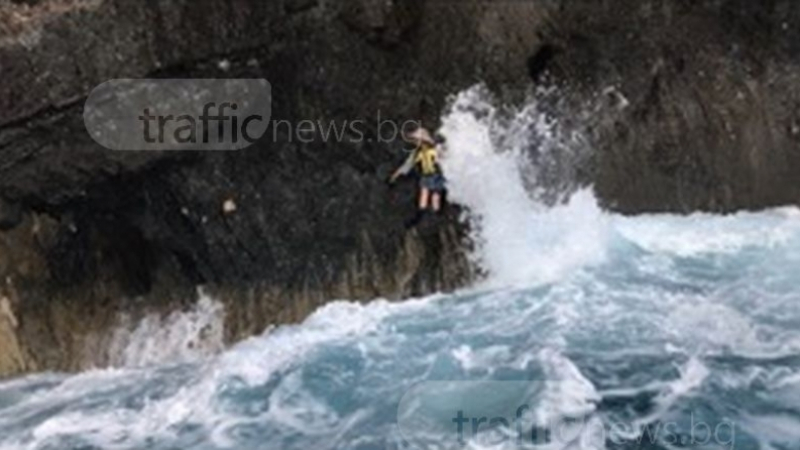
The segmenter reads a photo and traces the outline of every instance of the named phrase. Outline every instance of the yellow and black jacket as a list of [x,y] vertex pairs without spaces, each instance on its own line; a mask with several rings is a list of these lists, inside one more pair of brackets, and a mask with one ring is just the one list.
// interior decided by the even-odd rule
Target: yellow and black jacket
[[434,145],[424,143],[412,153],[399,170],[404,175],[408,173],[416,167],[421,176],[429,176],[441,174],[441,170],[438,163],[438,152]]

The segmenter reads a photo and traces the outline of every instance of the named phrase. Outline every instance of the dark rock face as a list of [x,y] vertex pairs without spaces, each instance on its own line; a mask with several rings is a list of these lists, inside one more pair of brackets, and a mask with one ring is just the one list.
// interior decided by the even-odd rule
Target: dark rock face
[[22,220],[22,207],[20,203],[7,201],[0,196],[0,230],[7,230],[12,229],[18,225],[19,225]]
[[[0,374],[39,369],[75,369],[110,362],[107,343],[119,312],[171,311],[193,300],[195,285],[204,284],[226,302],[226,336],[230,342],[263,330],[268,324],[299,320],[324,301],[337,298],[399,297],[455,288],[471,280],[475,271],[465,256],[469,245],[457,206],[409,233],[402,224],[414,210],[414,185],[409,180],[390,190],[383,180],[402,159],[402,142],[380,140],[378,120],[422,120],[434,126],[447,96],[482,80],[511,100],[536,81],[561,86],[568,110],[594,112],[584,119],[595,154],[583,171],[605,205],[624,212],[709,210],[726,211],[794,202],[800,197],[799,168],[800,102],[796,66],[800,49],[799,10],[791,0],[544,2],[427,1],[418,3],[353,0],[338,2],[291,0],[273,2],[205,0],[142,3],[112,0],[66,10],[0,39],[0,217],[8,231],[0,232],[0,267],[9,314],[0,314],[0,347],[15,357],[0,358]],[[115,152],[101,148],[86,134],[81,117],[83,100],[93,87],[110,78],[264,77],[273,85],[273,125],[258,143],[240,152]],[[275,120],[296,124],[303,120],[343,123],[362,119],[364,134],[305,142]]]
[[593,181],[599,197],[607,206],[624,212],[709,210],[726,212],[797,203],[800,195],[797,173],[800,163],[800,77],[797,69],[800,62],[800,3],[789,1],[750,2],[742,0],[692,2],[661,0],[638,2],[575,2],[565,6],[548,37],[559,50],[550,65],[557,80],[569,84],[583,100],[602,95],[594,104],[606,104],[591,120],[594,132],[595,163]]
[[[334,298],[369,299],[381,296],[393,298],[451,289],[467,282],[474,273],[465,256],[466,228],[457,221],[458,207],[408,233],[402,224],[415,211],[415,188],[409,180],[390,190],[383,181],[403,157],[402,141],[378,141],[377,119],[436,119],[445,95],[478,80],[467,72],[446,82],[426,71],[413,41],[387,51],[392,42],[420,25],[421,11],[382,10],[369,17],[351,13],[352,3],[331,11],[332,6],[247,2],[235,8],[225,1],[160,4],[157,10],[120,2],[105,2],[96,10],[77,10],[44,27],[32,52],[18,45],[0,48],[0,64],[11,83],[4,86],[0,140],[3,148],[0,192],[29,209],[24,223],[6,235],[6,272],[15,285],[4,288],[19,319],[17,352],[27,356],[25,365],[4,368],[5,373],[35,367],[74,369],[110,361],[103,351],[120,312],[170,311],[194,299],[194,285],[205,284],[227,303],[226,334],[230,341],[262,331],[268,324],[299,320],[320,304]],[[93,86],[112,77],[264,77],[273,85],[273,121],[363,121],[364,139],[352,135],[336,142],[318,138],[304,143],[284,127],[271,128],[263,139],[243,152],[195,153],[113,152],[99,147],[84,131],[81,115],[81,100]],[[35,264],[37,269],[21,273],[18,266]],[[80,326],[83,318],[91,318],[91,325]],[[471,54],[465,68],[478,59]]]

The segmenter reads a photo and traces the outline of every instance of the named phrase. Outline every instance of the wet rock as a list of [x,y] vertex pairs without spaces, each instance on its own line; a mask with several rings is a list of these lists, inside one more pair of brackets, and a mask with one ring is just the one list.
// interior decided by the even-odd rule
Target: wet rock
[[286,11],[290,13],[297,13],[301,12],[317,7],[319,4],[319,0],[290,0],[286,2]]
[[567,81],[576,103],[593,104],[592,98],[602,92],[614,92],[618,100],[587,115],[594,152],[591,182],[604,205],[628,213],[659,211],[691,212],[697,210],[724,212],[797,203],[800,195],[796,174],[800,166],[800,153],[791,129],[797,121],[800,98],[800,79],[797,72],[800,30],[783,28],[781,23],[800,20],[800,3],[784,0],[759,4],[745,0],[701,1],[690,4],[654,0],[634,3],[616,2],[567,2],[544,36],[558,51],[548,65],[554,79]]
[[0,197],[0,231],[5,231],[13,228],[18,225],[22,220],[22,205],[18,202],[13,202]]
[[15,303],[19,300],[14,297],[15,293],[8,278],[6,280],[4,289],[0,290],[0,374],[4,375],[22,373],[36,368],[35,364],[25,351],[19,340],[19,328],[20,324],[15,311]]

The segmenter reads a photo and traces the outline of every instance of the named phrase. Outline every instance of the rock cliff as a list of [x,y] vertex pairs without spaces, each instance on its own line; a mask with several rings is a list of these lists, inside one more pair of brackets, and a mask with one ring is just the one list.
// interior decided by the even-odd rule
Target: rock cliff
[[[121,313],[136,315],[180,309],[194,301],[196,285],[205,285],[226,303],[226,337],[229,342],[260,332],[270,324],[299,320],[323,302],[333,299],[399,298],[462,286],[475,276],[468,259],[467,227],[454,204],[445,220],[425,222],[416,232],[405,232],[402,221],[414,211],[413,182],[389,190],[383,180],[402,157],[402,144],[378,139],[378,120],[421,120],[434,127],[448,95],[483,81],[503,99],[514,102],[536,83],[559,86],[562,113],[581,121],[594,151],[581,170],[580,183],[593,184],[603,205],[622,212],[711,210],[723,212],[797,202],[800,190],[795,174],[800,170],[800,87],[796,67],[800,50],[800,6],[790,0],[542,2],[322,0],[255,1],[179,0],[132,2],[121,0],[0,0],[0,263],[0,375],[42,369],[73,370],[110,363],[108,342]],[[365,121],[365,139],[301,141],[275,126],[256,144],[241,152],[114,152],[101,148],[87,135],[82,122],[83,101],[92,88],[110,78],[266,77],[273,89],[272,120]]]

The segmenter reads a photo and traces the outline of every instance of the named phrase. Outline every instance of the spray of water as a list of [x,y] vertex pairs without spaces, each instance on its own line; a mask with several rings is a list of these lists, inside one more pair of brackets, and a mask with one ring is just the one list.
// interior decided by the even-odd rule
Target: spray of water
[[129,317],[123,315],[111,341],[110,348],[111,362],[114,367],[139,367],[156,364],[190,362],[215,354],[223,349],[224,325],[223,306],[219,301],[212,299],[201,288],[198,292],[198,300],[194,306],[187,310],[173,312],[166,317],[156,314],[149,315],[134,325]]
[[558,123],[539,110],[535,100],[518,110],[501,109],[495,106],[484,88],[478,86],[458,94],[444,118],[441,132],[447,139],[447,150],[443,159],[443,166],[448,178],[451,199],[468,208],[468,215],[474,226],[474,240],[477,244],[475,262],[489,273],[489,286],[547,283],[559,279],[568,271],[584,265],[603,262],[608,230],[606,217],[599,208],[590,190],[583,190],[567,197],[566,201],[550,207],[541,202],[543,197],[552,198],[547,189],[564,189],[565,184],[557,186],[545,186],[535,183],[540,172],[531,163],[532,152],[540,161],[570,160],[554,154],[561,152],[573,154],[576,140],[573,134],[560,131]]

